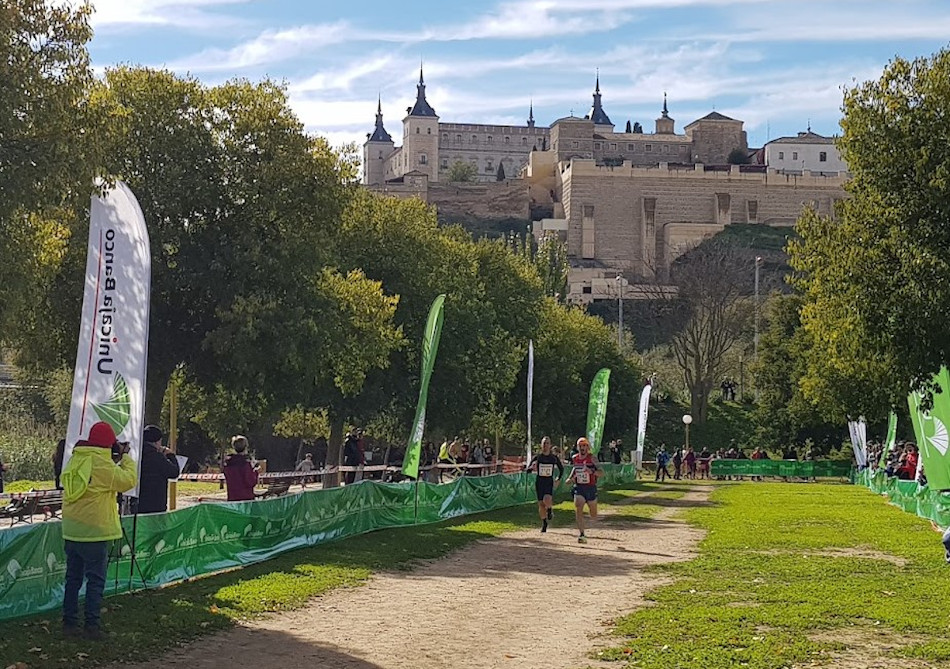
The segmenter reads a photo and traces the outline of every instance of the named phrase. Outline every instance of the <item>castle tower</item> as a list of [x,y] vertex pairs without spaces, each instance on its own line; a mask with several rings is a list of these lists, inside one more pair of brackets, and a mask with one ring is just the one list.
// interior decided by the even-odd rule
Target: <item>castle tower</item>
[[599,71],[596,78],[595,90],[593,96],[593,104],[588,117],[594,124],[594,131],[597,133],[613,133],[614,125],[602,107],[601,94],[599,84]]
[[667,96],[664,91],[663,106],[661,116],[655,120],[655,130],[656,134],[674,134],[675,120],[669,116],[667,104]]
[[367,133],[367,139],[363,147],[363,184],[369,185],[376,184],[382,184],[386,179],[386,167],[388,160],[394,149],[394,143],[391,137],[384,127],[380,99],[378,103],[374,133]]
[[417,97],[414,105],[407,109],[407,116],[403,119],[404,135],[402,150],[404,157],[404,164],[400,169],[400,174],[415,171],[425,173],[431,182],[439,181],[439,156],[438,151],[439,133],[439,117],[426,99],[422,66],[417,87]]

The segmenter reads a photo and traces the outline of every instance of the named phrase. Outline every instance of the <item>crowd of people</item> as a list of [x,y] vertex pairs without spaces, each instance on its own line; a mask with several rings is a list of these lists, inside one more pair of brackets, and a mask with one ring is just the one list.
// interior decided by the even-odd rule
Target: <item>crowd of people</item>
[[915,480],[922,485],[926,485],[926,477],[916,442],[896,441],[888,453],[884,453],[884,445],[879,442],[868,442],[868,466],[875,470],[882,469],[888,477],[895,477],[901,480]]

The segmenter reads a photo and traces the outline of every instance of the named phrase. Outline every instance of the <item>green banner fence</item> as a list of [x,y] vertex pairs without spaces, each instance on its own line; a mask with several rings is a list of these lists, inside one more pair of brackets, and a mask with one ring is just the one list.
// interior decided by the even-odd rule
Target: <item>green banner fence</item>
[[868,469],[857,474],[856,483],[866,486],[873,492],[886,495],[891,503],[905,511],[933,521],[942,527],[950,527],[950,494],[944,493],[931,489],[927,486],[919,486],[916,481],[900,480],[895,477],[887,477],[883,471],[879,470],[872,474]]
[[[413,483],[388,484],[370,481],[335,489],[319,490],[253,502],[205,503],[171,512],[138,516],[136,531],[136,570],[133,576],[129,545],[120,541],[116,545],[119,555],[110,564],[106,588],[107,595],[128,590],[131,580],[140,585],[139,570],[150,588],[226,569],[256,563],[286,552],[380,529],[434,523],[451,518],[513,506],[535,500],[532,474],[518,473],[476,477],[463,477],[447,484]],[[60,521],[50,521],[0,530],[0,620],[44,612],[61,606],[64,588],[65,562]],[[605,484],[635,481],[635,466],[629,465],[603,465]],[[132,533],[132,517],[124,517],[122,522],[129,537]]]
[[711,476],[761,476],[806,478],[829,477],[839,477],[850,478],[853,464],[849,461],[828,461],[824,460],[799,462],[792,460],[754,460],[717,459],[711,461]]

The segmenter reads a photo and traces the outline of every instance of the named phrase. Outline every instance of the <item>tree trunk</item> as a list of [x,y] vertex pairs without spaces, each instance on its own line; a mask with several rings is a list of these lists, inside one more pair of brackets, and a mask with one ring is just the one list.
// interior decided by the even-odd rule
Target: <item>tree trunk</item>
[[150,424],[159,425],[165,396],[172,372],[159,368],[148,370],[148,377],[146,385],[145,408],[144,416],[145,424]]
[[[328,445],[328,449],[327,466],[340,466],[342,459],[342,452],[344,428],[344,421],[332,415],[329,416],[330,424],[330,433]],[[341,481],[341,476],[339,471],[335,472],[337,473],[325,475],[323,485],[324,488],[340,487]]]

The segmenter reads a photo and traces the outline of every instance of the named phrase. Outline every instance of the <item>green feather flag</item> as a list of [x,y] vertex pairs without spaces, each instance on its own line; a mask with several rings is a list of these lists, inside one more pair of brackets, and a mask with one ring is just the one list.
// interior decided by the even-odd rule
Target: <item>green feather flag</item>
[[422,369],[420,391],[412,434],[406,452],[402,470],[405,475],[414,478],[418,478],[419,465],[422,441],[425,429],[426,407],[429,381],[433,370],[442,330],[445,295],[443,294],[437,297],[431,306],[424,335],[422,351]]
[[599,452],[603,435],[608,400],[610,368],[603,368],[597,372],[592,382],[590,390],[586,436],[591,445],[591,449],[594,454]]

